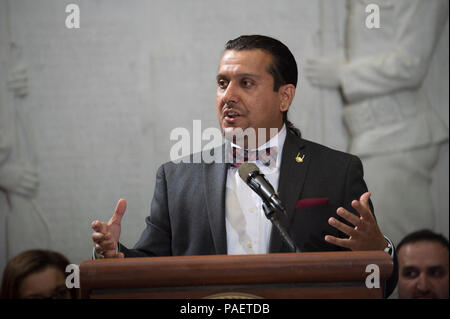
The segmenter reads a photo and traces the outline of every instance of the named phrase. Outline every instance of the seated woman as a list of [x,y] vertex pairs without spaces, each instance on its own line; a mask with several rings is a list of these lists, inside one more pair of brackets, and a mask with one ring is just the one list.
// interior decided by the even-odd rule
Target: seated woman
[[68,259],[59,253],[46,250],[28,250],[18,255],[9,261],[4,271],[0,295],[1,299],[72,299],[76,298],[76,293],[75,289],[68,290],[65,282],[66,278],[65,269],[70,263]]

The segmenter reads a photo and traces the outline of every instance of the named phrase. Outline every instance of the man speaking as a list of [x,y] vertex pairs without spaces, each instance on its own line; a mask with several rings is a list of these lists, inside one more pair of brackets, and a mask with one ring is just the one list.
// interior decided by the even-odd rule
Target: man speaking
[[[333,150],[321,145],[302,139],[299,130],[287,119],[287,113],[295,95],[298,74],[296,62],[290,50],[278,40],[266,36],[252,35],[239,37],[228,42],[220,62],[217,77],[216,107],[220,126],[225,136],[238,130],[243,131],[249,129],[266,134],[257,134],[256,145],[250,145],[247,138],[240,139],[238,134],[222,147],[211,151],[212,156],[218,154],[213,162],[202,162],[197,164],[168,162],[160,167],[157,174],[155,191],[151,206],[151,213],[146,219],[146,228],[134,248],[130,249],[120,245],[121,220],[126,210],[126,201],[121,198],[109,223],[97,221],[92,222],[96,258],[185,255],[275,253],[292,251],[278,231],[265,216],[263,199],[254,192],[239,175],[239,162],[229,163],[224,159],[232,153],[231,157],[253,162],[277,192],[279,198],[285,209],[285,214],[279,214],[279,222],[301,252],[349,250],[389,250],[392,244],[383,236],[376,222],[364,179],[361,161],[356,156]],[[265,161],[269,157],[269,166]]]

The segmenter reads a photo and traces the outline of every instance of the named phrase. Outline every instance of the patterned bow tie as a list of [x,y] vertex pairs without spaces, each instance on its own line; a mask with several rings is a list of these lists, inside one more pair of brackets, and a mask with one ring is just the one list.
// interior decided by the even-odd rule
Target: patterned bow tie
[[229,155],[230,163],[235,167],[239,167],[242,163],[250,161],[250,162],[258,160],[264,165],[272,168],[276,167],[276,162],[278,150],[278,147],[274,146],[273,147],[267,148],[263,150],[250,150],[240,148],[232,147]]

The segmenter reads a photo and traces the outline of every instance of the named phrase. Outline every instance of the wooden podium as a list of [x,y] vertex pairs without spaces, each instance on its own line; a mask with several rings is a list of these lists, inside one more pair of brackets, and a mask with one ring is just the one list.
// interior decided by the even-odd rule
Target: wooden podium
[[[87,260],[80,265],[81,298],[158,298],[162,299],[177,298],[304,298],[382,298],[384,283],[393,271],[393,261],[389,255],[381,251],[359,252],[286,253],[258,255],[221,255],[137,258]],[[377,265],[379,270],[380,288],[366,288],[366,278],[370,275],[374,277],[375,271],[367,265]]]

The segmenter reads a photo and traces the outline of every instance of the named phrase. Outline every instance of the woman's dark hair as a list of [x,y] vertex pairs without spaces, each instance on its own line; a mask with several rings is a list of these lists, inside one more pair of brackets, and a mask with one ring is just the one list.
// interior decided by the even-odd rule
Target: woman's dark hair
[[[243,35],[235,39],[229,40],[225,46],[225,50],[234,50],[238,51],[259,49],[265,51],[270,54],[272,58],[272,62],[267,71],[271,74],[274,80],[274,91],[278,91],[281,86],[287,84],[291,84],[297,87],[298,75],[297,62],[288,47],[278,40],[267,36],[257,35]],[[283,120],[287,127],[289,129],[297,135],[301,136],[300,131],[287,119],[287,111],[283,113]]]
[[[54,267],[59,270],[65,275],[66,266],[70,264],[69,260],[61,254],[53,251],[43,250],[28,250],[18,255],[9,261],[3,273],[3,276],[0,295],[0,299],[13,299],[22,298],[19,294],[19,289],[21,284],[26,277],[30,275],[44,270],[49,267]],[[74,288],[70,291],[72,298],[76,298],[76,292]]]

